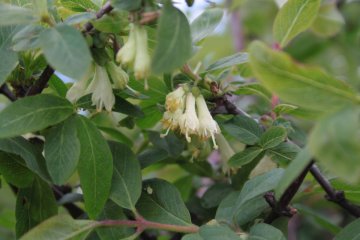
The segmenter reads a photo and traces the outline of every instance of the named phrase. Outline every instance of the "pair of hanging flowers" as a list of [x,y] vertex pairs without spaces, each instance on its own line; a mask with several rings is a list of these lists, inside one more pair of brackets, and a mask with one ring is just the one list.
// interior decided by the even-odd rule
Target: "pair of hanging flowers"
[[101,66],[97,64],[93,64],[93,65],[85,76],[81,79],[73,84],[73,85],[68,91],[66,96],[71,102],[75,102],[81,97],[87,94],[92,94],[92,102],[96,107],[97,111],[100,111],[104,108],[110,112],[115,104],[115,97],[112,89],[124,89],[128,85],[129,78],[126,72],[119,66],[112,62],[108,62],[106,66]]
[[185,135],[187,141],[191,143],[191,135],[196,135],[200,137],[200,139],[206,140],[211,137],[213,144],[213,146],[216,150],[218,147],[215,140],[215,134],[219,134],[221,131],[216,121],[212,117],[206,104],[204,97],[195,89],[195,94],[187,89],[187,86],[181,86],[166,96],[166,111],[163,116],[162,123],[165,130],[166,128],[166,133],[161,135],[163,137],[167,135],[170,130],[180,130],[181,134]]

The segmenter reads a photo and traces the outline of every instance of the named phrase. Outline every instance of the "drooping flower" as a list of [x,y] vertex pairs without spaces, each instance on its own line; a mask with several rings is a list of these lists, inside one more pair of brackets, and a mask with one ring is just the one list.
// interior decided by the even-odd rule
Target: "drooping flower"
[[95,74],[87,90],[87,93],[92,93],[92,101],[93,105],[96,105],[96,110],[101,111],[104,107],[107,111],[111,111],[113,106],[115,103],[115,97],[113,93],[111,83],[106,70],[105,67],[104,67],[97,65],[95,67]]
[[185,98],[185,92],[183,87],[181,86],[175,90],[169,93],[166,97],[166,103],[165,103],[167,111],[174,112],[178,109],[181,108],[183,109],[184,108]]
[[129,35],[127,42],[124,45],[118,52],[116,56],[116,61],[123,64],[127,65],[133,62],[135,58],[136,54],[136,47],[137,43],[136,41],[135,26],[132,24],[130,24],[130,28]]
[[109,62],[106,66],[109,74],[113,82],[114,88],[122,90],[122,89],[126,88],[127,84],[128,84],[129,78],[128,74],[120,67],[122,66],[118,66],[113,62]]
[[150,56],[148,50],[148,41],[147,32],[144,26],[136,25],[135,29],[136,43],[136,53],[134,65],[134,70],[135,78],[138,79],[147,79],[148,76],[150,72],[151,61]]
[[185,135],[187,141],[191,143],[191,139],[190,134],[196,134],[198,133],[199,125],[199,120],[196,113],[195,100],[194,96],[190,91],[186,96],[185,112],[180,116],[179,123],[181,133]]
[[167,131],[159,136],[163,137],[167,136],[170,130],[174,131],[175,130],[178,128],[179,128],[179,120],[183,113],[183,109],[177,109],[177,110],[173,112],[169,111],[164,112],[163,117],[161,121],[164,129]]
[[86,94],[86,90],[88,87],[90,83],[91,79],[91,77],[94,73],[94,67],[92,64],[91,66],[85,75],[79,80],[75,82],[67,92],[66,97],[70,102],[75,102],[81,97]]
[[218,147],[215,140],[215,134],[219,134],[221,132],[219,127],[217,123],[212,117],[209,111],[204,98],[201,94],[196,98],[196,103],[198,112],[199,122],[198,133],[201,138],[206,139],[211,138],[212,139],[214,148],[217,149]]

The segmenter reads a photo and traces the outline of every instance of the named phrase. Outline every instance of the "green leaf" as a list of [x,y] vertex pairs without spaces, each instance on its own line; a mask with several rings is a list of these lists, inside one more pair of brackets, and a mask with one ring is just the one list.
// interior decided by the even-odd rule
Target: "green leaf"
[[187,234],[182,237],[181,240],[203,240],[203,239],[200,235],[199,233],[195,233],[191,234]]
[[1,84],[6,80],[8,76],[16,66],[18,62],[18,58],[17,53],[12,50],[11,47],[11,40],[14,34],[15,34],[17,30],[18,29],[13,26],[0,26],[0,57],[1,61],[0,68],[0,84]]
[[239,152],[234,155],[230,158],[228,163],[230,167],[236,167],[238,168],[242,166],[247,164],[253,160],[259,155],[262,153],[263,149],[262,149],[258,147],[250,147],[245,149],[241,152]]
[[191,32],[192,40],[195,44],[196,43],[200,41],[212,33],[216,28],[219,24],[223,16],[224,12],[222,9],[218,8],[209,8],[211,9],[207,9],[200,15],[191,23]]
[[74,172],[77,166],[79,160],[80,152],[80,145],[79,141],[77,137],[76,124],[75,118],[70,118],[65,121],[59,124],[54,127],[47,133],[45,137],[46,139],[44,147],[44,152],[48,171],[54,183],[60,185],[65,183],[71,176]]
[[240,88],[235,91],[235,94],[240,95],[257,95],[262,97],[268,101],[270,102],[272,96],[270,92],[260,84],[258,83],[247,83],[249,84],[244,84],[238,87]]
[[[105,240],[111,240],[109,239],[119,240],[131,235],[132,231],[132,230],[126,227],[114,226],[116,227],[113,227],[97,228],[96,231],[100,238],[100,239]],[[98,220],[127,220],[127,219],[121,207],[120,207],[112,201],[108,201],[105,206],[103,210],[99,216]]]
[[339,233],[342,228],[338,226],[337,225],[337,224],[331,222],[331,221],[335,221],[316,210],[301,204],[295,204],[292,206],[298,210],[300,214],[304,215],[306,217],[311,219],[321,227],[329,231],[333,234],[335,235],[335,234]]
[[143,169],[157,162],[164,160],[168,157],[168,152],[160,148],[157,148],[149,147],[139,154],[138,157],[141,167],[141,169]]
[[66,215],[57,215],[43,222],[35,228],[30,231],[21,238],[20,240],[70,240],[82,240],[86,238],[86,237],[96,225],[94,221],[86,220],[73,220],[70,216]]
[[226,132],[241,142],[247,144],[252,145],[259,141],[260,137],[262,133],[262,130],[256,121],[251,118],[245,116],[239,115],[238,115],[226,122],[223,126]]
[[225,57],[219,60],[207,67],[206,71],[212,71],[224,68],[230,67],[248,62],[248,54],[246,53],[240,52],[233,55]]
[[165,137],[164,138],[160,137],[160,133],[158,132],[153,131],[149,131],[149,139],[153,145],[162,149],[163,149],[168,152],[168,154],[172,157],[177,157],[181,154],[184,149],[185,145],[184,142],[179,139],[174,133],[170,133]]
[[171,1],[165,1],[163,11],[159,20],[158,32],[157,39],[157,46],[156,46],[152,61],[152,70],[156,73],[172,72],[176,68],[181,67],[190,57],[192,53],[191,39],[190,28],[188,21],[186,17],[181,11],[174,7],[172,5]]
[[17,155],[0,151],[0,172],[3,177],[7,182],[12,184],[17,187],[21,188],[28,187],[33,181],[35,175],[27,167],[25,162],[22,158]]
[[325,117],[319,120],[311,132],[309,139],[309,147],[311,152],[320,163],[327,169],[338,176],[352,183],[360,181],[360,165],[358,156],[360,156],[360,133],[359,135],[360,124],[359,119],[360,109],[358,108],[347,107]]
[[116,95],[115,96],[115,103],[113,111],[123,113],[127,115],[140,118],[144,117],[144,114],[139,106],[135,105],[134,105],[126,100]]
[[115,7],[120,9],[129,11],[134,10],[135,10],[141,7],[141,0],[111,0],[111,5]]
[[80,32],[74,28],[67,25],[61,24],[43,31],[40,35],[40,45],[42,49],[46,59],[50,65],[63,74],[67,76],[78,80],[82,78],[87,72],[90,67],[92,57],[91,59],[90,51],[86,42],[84,38]]
[[218,225],[205,225],[201,227],[200,228],[199,233],[201,237],[205,240],[220,240],[218,239],[225,240],[240,240],[240,237],[236,235],[236,233],[229,228],[224,226]]
[[[250,201],[248,201],[240,206],[236,213],[237,213],[234,217],[235,222],[238,226],[242,226],[254,220],[260,216],[265,210],[269,208],[269,204],[265,200],[264,196],[260,195],[260,196],[254,198]],[[234,214],[234,212],[231,213]],[[234,207],[233,210],[235,209]]]
[[45,182],[38,178],[35,178],[32,183],[30,187],[24,188],[19,190],[16,203],[16,233],[17,237],[21,236],[30,229],[39,223],[52,216],[57,214],[57,205],[52,191],[49,185]]
[[281,164],[286,164],[293,160],[296,156],[298,153],[300,149],[297,145],[286,142],[282,142],[284,143],[281,143],[277,146],[271,149],[269,149],[266,151],[267,155],[269,155],[273,161],[278,162]]
[[312,158],[312,157],[309,153],[308,149],[304,148],[306,149],[301,150],[295,159],[289,164],[284,173],[275,190],[275,196],[276,196],[278,200],[286,190],[291,184],[302,172],[309,164]]
[[229,184],[221,183],[217,183],[213,185],[204,193],[204,194],[201,199],[201,206],[208,209],[211,208],[217,207],[224,198],[233,190],[231,186]]
[[8,4],[0,3],[0,26],[14,25],[19,24],[29,24],[31,23],[39,20],[39,18],[35,16],[32,10],[25,8],[13,5]]
[[141,197],[136,206],[136,208],[138,211],[145,219],[161,223],[186,226],[191,226],[191,220],[189,212],[181,198],[181,196],[176,187],[172,185],[164,180],[156,179],[152,179],[144,182],[143,187],[144,191],[142,193]]
[[20,99],[11,104],[0,112],[0,138],[3,138],[16,136],[31,132],[37,131],[58,123],[69,117],[74,112],[73,105],[65,99],[52,95],[43,94]]
[[288,104],[278,104],[278,106],[277,104],[273,110],[277,115],[285,114],[290,113],[298,108],[299,107]]
[[261,223],[254,225],[250,230],[249,236],[248,240],[286,240],[286,239],[283,234],[280,230],[270,225],[264,223]]
[[260,175],[257,176],[247,181],[244,185],[238,198],[236,202],[236,213],[240,213],[238,211],[243,204],[250,200],[275,188],[277,185],[283,174],[284,170],[279,168],[276,168],[264,174]]
[[273,33],[276,40],[280,43],[281,47],[283,47],[287,45],[289,41],[290,41],[300,33],[304,31],[311,26],[317,15],[320,6],[321,0],[288,0],[285,4],[280,10],[276,17],[273,28]]
[[264,149],[266,149],[273,148],[277,146],[281,143],[286,139],[287,135],[286,129],[282,127],[271,127],[262,135],[259,141],[259,145]]
[[317,68],[303,66],[296,63],[286,54],[278,51],[272,50],[261,42],[253,42],[250,47],[250,58],[251,66],[257,78],[264,86],[278,95],[283,100],[296,105],[312,110],[317,110],[321,112],[333,110],[343,105],[347,105],[352,102],[356,101],[356,92],[343,82],[336,79]]
[[334,240],[358,240],[359,238],[359,237],[360,219],[357,219],[346,226],[346,227],[341,230],[339,234],[335,236]]
[[95,125],[86,118],[82,116],[77,116],[77,133],[80,143],[80,156],[78,166],[78,170],[82,189],[84,196],[86,210],[89,216],[94,219],[96,218],[103,208],[109,196],[113,169],[113,161],[110,149],[107,143],[101,134],[96,128]]
[[312,25],[312,30],[316,33],[322,35],[320,36],[330,37],[335,35],[340,32],[345,23],[345,21],[343,17],[337,7],[335,3],[336,2],[329,2],[321,5],[318,16],[316,18]]
[[102,32],[109,33],[115,33],[117,34],[123,31],[124,28],[126,28],[128,23],[127,16],[126,12],[115,12],[113,11],[98,19],[91,21],[92,25],[93,23],[94,28]]
[[114,142],[109,142],[110,149],[112,153],[114,165],[113,171],[111,191],[110,192],[110,198],[117,204],[122,207],[135,211],[135,205],[139,198],[141,194],[141,172],[140,165],[138,161],[132,151],[126,145]]
[[76,12],[86,12],[90,10],[99,10],[99,7],[95,4],[94,4],[92,0],[61,0],[61,5],[66,8]]
[[18,155],[25,161],[27,167],[34,172],[41,176],[44,180],[49,181],[50,177],[46,167],[45,159],[42,155],[41,150],[32,144],[22,137],[14,137],[16,138],[0,139],[0,150],[6,152]]
[[54,74],[53,74],[50,79],[48,83],[49,87],[50,88],[60,96],[65,98],[68,89],[64,82],[57,76]]

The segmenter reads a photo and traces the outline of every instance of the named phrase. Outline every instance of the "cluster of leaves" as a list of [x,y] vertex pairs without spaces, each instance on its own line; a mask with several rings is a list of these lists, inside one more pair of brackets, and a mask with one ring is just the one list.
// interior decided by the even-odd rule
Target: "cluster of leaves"
[[[345,19],[338,7],[360,9],[355,0],[337,5],[334,1],[308,0],[288,0],[279,10],[274,2],[235,0],[230,4],[211,6],[190,23],[185,15],[171,1],[139,0],[113,0],[105,3],[95,0],[32,0],[10,0],[0,4],[0,75],[1,93],[10,96],[3,88],[9,85],[16,102],[3,101],[7,105],[0,113],[0,172],[3,185],[2,193],[17,200],[11,211],[4,211],[0,205],[0,234],[14,231],[17,239],[146,239],[154,235],[162,239],[172,239],[174,231],[184,240],[286,239],[284,228],[265,220],[276,204],[313,160],[334,177],[330,179],[334,187],[344,189],[346,198],[353,203],[360,203],[358,184],[360,180],[359,97],[357,90],[358,62],[349,62],[346,75],[297,63],[314,61],[316,49],[331,49],[332,43],[328,38],[338,38],[337,48],[343,48],[349,59],[358,59],[359,55],[353,48],[360,31],[360,24],[352,22],[350,13],[344,11]],[[114,90],[115,102],[112,112],[96,111],[88,94],[73,104],[65,98],[69,87],[63,75],[78,80],[85,76],[93,61],[102,66],[115,61],[115,55],[128,37],[129,22],[137,21],[145,25],[152,59],[151,74],[148,78],[149,89],[144,92],[144,82],[135,80],[131,66],[125,69],[130,78],[129,85],[132,90]],[[222,132],[216,137],[219,147],[219,151],[212,151],[209,143],[194,137],[190,144],[177,131],[160,138],[161,127],[159,123],[162,117],[166,95],[182,83],[197,85],[212,107]],[[250,42],[247,52],[227,51],[229,33],[213,34],[224,18],[224,7],[235,16],[240,12],[244,33],[232,36],[235,41],[247,42],[255,37],[273,43],[273,48],[260,41]],[[296,205],[299,212],[336,236],[337,240],[355,239],[359,232],[359,220],[342,229],[315,210],[303,205]],[[309,177],[306,191],[300,191],[298,199],[316,197],[320,186]],[[276,203],[271,203],[263,196],[273,191]],[[273,29],[273,39],[266,34],[269,21]],[[322,42],[313,41],[315,34],[319,35]],[[341,75],[346,81],[336,79],[335,75]],[[186,1],[190,7],[194,1]],[[190,66],[197,66],[193,72]]]

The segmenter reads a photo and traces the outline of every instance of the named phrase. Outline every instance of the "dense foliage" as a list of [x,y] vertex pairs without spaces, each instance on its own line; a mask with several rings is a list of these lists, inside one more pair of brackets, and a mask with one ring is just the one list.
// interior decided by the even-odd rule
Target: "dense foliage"
[[189,9],[194,8],[201,0],[110,0],[1,0],[0,5],[0,91],[3,108],[0,112],[0,170],[2,183],[0,191],[0,239],[44,240],[87,239],[91,240],[134,239],[232,240],[241,239],[329,239],[344,240],[357,239],[360,233],[360,191],[360,94],[360,40],[359,1],[311,0],[232,0],[216,3],[206,2],[204,12],[191,20],[178,8],[186,3]]

